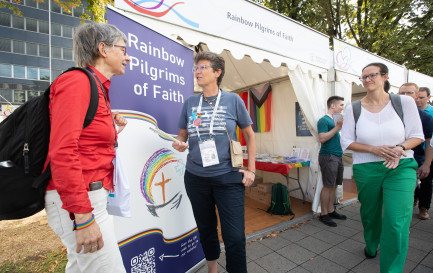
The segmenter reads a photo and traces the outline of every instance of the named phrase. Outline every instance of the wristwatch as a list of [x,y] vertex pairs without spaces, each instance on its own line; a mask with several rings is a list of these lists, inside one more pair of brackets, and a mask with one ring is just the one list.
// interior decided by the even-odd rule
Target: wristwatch
[[406,150],[405,146],[401,144],[397,144],[399,145],[395,145],[401,147],[403,150],[404,152]]

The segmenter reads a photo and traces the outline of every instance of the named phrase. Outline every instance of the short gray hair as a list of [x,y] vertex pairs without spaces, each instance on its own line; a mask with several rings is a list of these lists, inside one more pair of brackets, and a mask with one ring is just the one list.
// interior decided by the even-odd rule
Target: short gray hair
[[126,35],[116,27],[114,25],[103,23],[96,23],[93,22],[80,25],[75,31],[73,42],[73,48],[77,66],[82,67],[90,65],[94,65],[95,60],[99,57],[98,45],[102,42],[108,46],[113,46],[116,41],[121,40],[127,42]]
[[221,73],[217,80],[217,84],[219,88],[225,73],[225,62],[224,58],[215,53],[207,51],[203,51],[198,53],[197,54],[194,58],[194,62],[196,65],[199,61],[203,60],[207,60],[211,62],[211,66],[214,71],[221,70]]

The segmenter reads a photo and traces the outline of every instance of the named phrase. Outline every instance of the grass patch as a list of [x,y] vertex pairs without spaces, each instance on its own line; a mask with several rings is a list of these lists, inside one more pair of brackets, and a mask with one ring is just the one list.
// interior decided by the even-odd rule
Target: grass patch
[[8,261],[4,262],[0,265],[0,273],[34,273],[57,272],[55,273],[65,272],[65,268],[67,261],[67,252],[65,247],[63,249],[41,255],[33,256],[29,257],[13,262]]

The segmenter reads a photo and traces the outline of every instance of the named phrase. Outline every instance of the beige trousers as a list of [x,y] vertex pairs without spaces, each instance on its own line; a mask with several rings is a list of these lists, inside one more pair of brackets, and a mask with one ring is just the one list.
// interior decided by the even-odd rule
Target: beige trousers
[[122,259],[115,236],[113,227],[108,216],[106,208],[107,204],[108,190],[104,188],[89,192],[89,198],[94,211],[95,219],[100,228],[104,242],[103,248],[93,253],[76,253],[76,243],[75,234],[72,228],[73,225],[68,212],[62,208],[62,202],[58,193],[56,190],[46,191],[45,202],[45,207],[48,219],[48,223],[53,230],[61,239],[63,243],[67,248],[67,252],[68,262],[65,271],[68,273],[73,273],[90,272],[95,273],[99,272],[108,273],[106,272],[121,273],[126,272],[123,263]]

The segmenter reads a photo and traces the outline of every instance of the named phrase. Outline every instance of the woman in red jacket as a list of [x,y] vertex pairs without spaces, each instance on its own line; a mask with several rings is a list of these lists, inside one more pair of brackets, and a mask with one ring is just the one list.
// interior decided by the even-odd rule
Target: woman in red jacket
[[[52,177],[47,188],[45,204],[49,225],[62,240],[68,251],[68,261],[65,272],[125,272],[119,249],[114,234],[114,230],[109,220],[106,208],[108,192],[113,186],[113,166],[112,161],[115,155],[115,146],[118,134],[126,124],[126,120],[118,113],[111,113],[109,97],[110,80],[112,76],[124,74],[126,66],[130,59],[126,52],[126,36],[112,24],[89,23],[79,26],[75,32],[73,44],[77,66],[84,67],[92,73],[98,86],[99,102],[96,114],[89,126],[82,128],[90,99],[90,84],[87,75],[81,71],[77,70],[66,73],[58,77],[51,86],[50,101],[50,115],[51,127],[49,151],[47,161],[50,162]],[[119,126],[117,132],[115,125]]]

